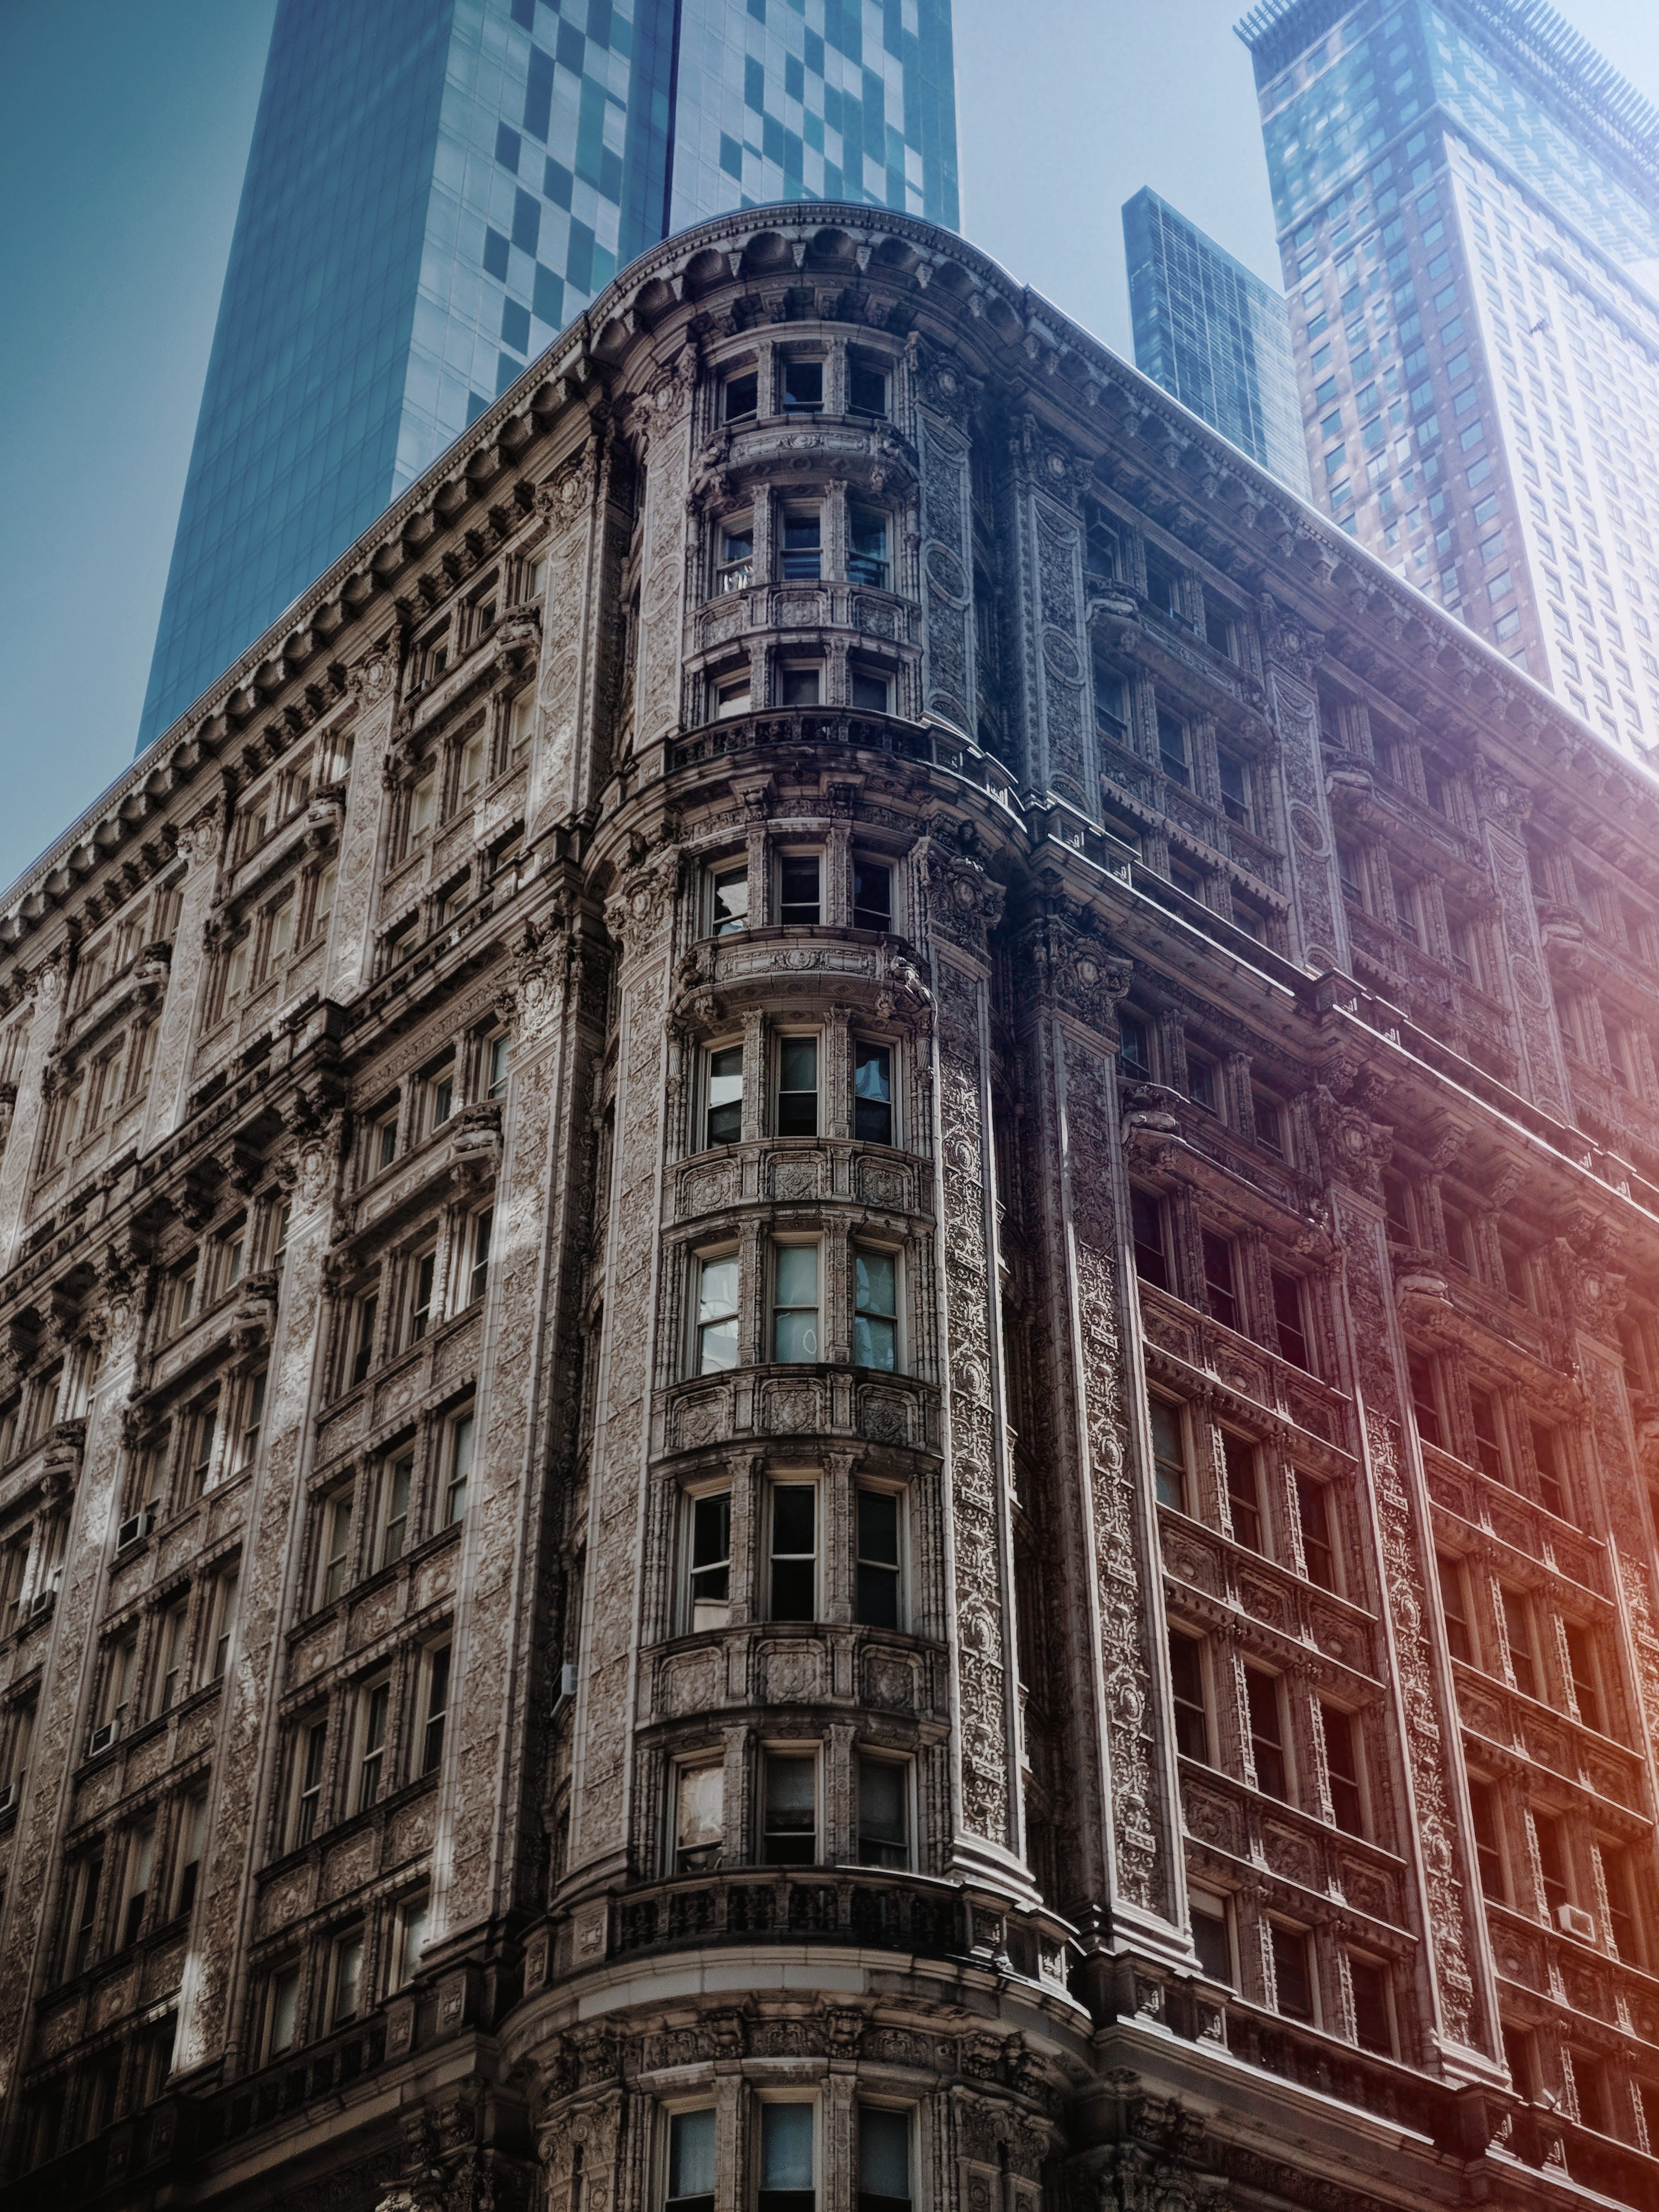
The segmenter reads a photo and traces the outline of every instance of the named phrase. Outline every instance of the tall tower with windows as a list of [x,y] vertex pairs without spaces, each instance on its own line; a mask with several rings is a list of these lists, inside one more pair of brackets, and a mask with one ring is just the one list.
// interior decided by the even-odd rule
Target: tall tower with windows
[[1316,499],[1348,531],[1639,761],[1659,751],[1659,115],[1547,6],[1502,6],[1491,0],[1261,1],[1238,26],[1255,64]]

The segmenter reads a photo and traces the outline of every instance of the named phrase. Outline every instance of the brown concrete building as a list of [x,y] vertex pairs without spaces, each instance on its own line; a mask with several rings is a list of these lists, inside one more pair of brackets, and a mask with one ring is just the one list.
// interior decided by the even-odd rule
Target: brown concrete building
[[792,208],[724,218],[648,253],[1,903],[0,2029],[10,2204],[603,2212],[1034,2212],[1036,2207],[1639,2206],[1659,2194],[1658,1558],[1647,1474],[1659,1436],[1659,787],[1492,652],[951,234],[875,210]]

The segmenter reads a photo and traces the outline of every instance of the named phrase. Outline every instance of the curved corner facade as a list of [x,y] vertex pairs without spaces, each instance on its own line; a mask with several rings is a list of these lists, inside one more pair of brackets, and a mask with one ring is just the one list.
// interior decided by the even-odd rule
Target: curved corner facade
[[0,912],[0,2051],[11,2201],[712,2212],[1032,2212],[1054,2208],[1642,2204],[1659,2185],[1658,1569],[1650,1486],[1659,1371],[1659,1085],[1649,1047],[1659,788],[1129,369],[940,228],[845,208],[750,211],[681,235],[641,259],[55,851]]

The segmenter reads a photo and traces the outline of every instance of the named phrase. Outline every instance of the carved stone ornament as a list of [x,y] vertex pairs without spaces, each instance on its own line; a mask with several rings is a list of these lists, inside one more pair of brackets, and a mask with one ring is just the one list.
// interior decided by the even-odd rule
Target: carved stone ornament
[[216,805],[197,815],[180,830],[178,848],[191,866],[210,865],[217,860],[222,842],[222,811]]
[[398,658],[395,637],[387,637],[374,647],[348,672],[348,684],[352,694],[364,707],[375,705],[390,695],[397,682]]

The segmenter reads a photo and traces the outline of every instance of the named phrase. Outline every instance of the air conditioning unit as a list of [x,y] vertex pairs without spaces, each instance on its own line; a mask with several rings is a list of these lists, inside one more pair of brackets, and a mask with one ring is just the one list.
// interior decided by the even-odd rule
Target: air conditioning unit
[[1562,1904],[1557,1907],[1557,1921],[1562,1931],[1585,1942],[1593,1942],[1595,1936],[1595,1923],[1593,1917],[1586,1909],[1570,1904]]
[[93,1729],[88,1747],[88,1756],[96,1756],[112,1746],[119,1734],[120,1723],[119,1719],[112,1719]]
[[15,1801],[16,1792],[16,1784],[9,1782],[0,1785],[0,1814],[10,1809]]
[[58,1586],[53,1583],[34,1592],[29,1600],[28,1609],[31,1617],[39,1616],[50,1609],[55,1601]]
[[153,1525],[154,1516],[149,1509],[144,1509],[124,1521],[118,1529],[117,1549],[124,1549],[149,1534]]
[[561,1697],[574,1697],[576,1692],[578,1680],[578,1668],[574,1663],[565,1662],[562,1665],[560,1692]]

